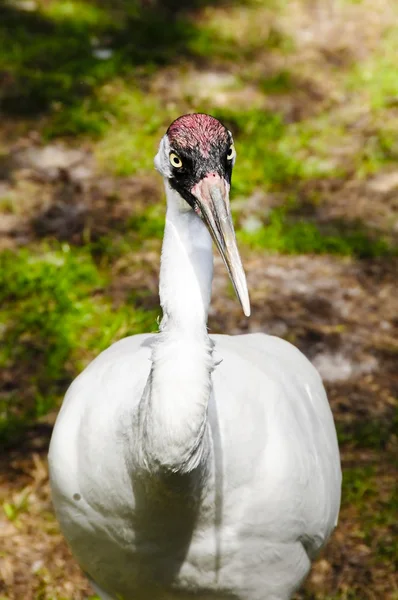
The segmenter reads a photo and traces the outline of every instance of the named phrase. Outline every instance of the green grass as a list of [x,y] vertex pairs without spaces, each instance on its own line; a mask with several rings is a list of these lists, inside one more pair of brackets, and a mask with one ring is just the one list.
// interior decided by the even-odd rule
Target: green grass
[[[39,1],[37,11],[21,11],[11,3],[1,6],[0,33],[0,67],[5,77],[2,96],[2,108],[7,114],[31,116],[47,112],[45,133],[48,138],[60,135],[102,134],[112,115],[112,103],[103,102],[98,91],[102,86],[118,77],[136,73],[140,75],[153,71],[155,67],[178,59],[195,32],[195,25],[182,16],[170,19],[168,26],[164,26],[166,15],[163,8],[145,8],[141,2],[136,1],[126,4],[108,4],[101,8],[88,2],[59,0],[48,3]],[[108,51],[108,55],[100,54],[103,50]]]
[[342,498],[345,505],[359,505],[363,507],[369,499],[374,498],[377,493],[377,488],[375,480],[375,469],[370,465],[369,467],[359,467],[345,468],[343,474]]
[[[90,244],[92,253],[96,258],[103,268],[112,270],[113,266],[117,260],[143,248],[145,244],[152,246],[154,240],[160,241],[163,237],[165,221],[165,207],[164,203],[160,203],[151,206],[135,214],[126,220],[123,226],[123,230],[118,232],[114,231],[97,239]],[[156,247],[160,255],[160,247],[158,243]]]
[[[329,109],[314,119],[288,124],[276,113],[264,111],[237,111],[197,105],[195,98],[184,107],[167,106],[147,90],[147,79],[164,65],[193,60],[230,63],[239,60],[245,63],[245,81],[251,82],[250,62],[264,49],[281,54],[294,52],[294,43],[272,26],[265,35],[258,10],[265,8],[275,13],[285,10],[285,3],[246,3],[245,8],[231,6],[228,11],[211,11],[205,19],[195,19],[195,12],[178,9],[171,20],[167,7],[146,8],[139,2],[96,5],[82,0],[38,1],[38,10],[31,12],[18,10],[11,2],[1,7],[0,32],[0,69],[5,75],[2,97],[2,107],[6,114],[47,115],[42,122],[41,131],[45,139],[61,136],[88,136],[102,139],[96,151],[101,164],[113,174],[128,175],[150,169],[160,132],[182,110],[208,110],[230,125],[237,139],[239,166],[234,183],[237,194],[248,194],[258,186],[269,187],[289,184],[296,179],[335,175],[344,171],[345,165],[336,165],[330,157],[330,148],[346,143],[352,133],[331,118]],[[343,83],[346,93],[363,94],[376,113],[387,106],[398,95],[395,59],[398,43],[396,29],[391,28],[375,56],[349,70]],[[382,165],[397,160],[396,127],[378,126],[358,155],[356,168],[360,174],[374,173]],[[254,84],[267,95],[293,92],[297,83],[288,69],[282,69],[269,77],[254,77]],[[101,58],[97,50],[109,50],[109,55]],[[236,25],[242,19],[243,34]]]
[[398,426],[398,410],[392,419],[377,420],[379,419],[365,419],[360,421],[356,421],[352,423],[336,423],[339,441],[342,444],[348,444],[352,447],[358,449],[368,448],[380,451],[384,451],[388,445]]
[[374,112],[389,106],[397,100],[398,94],[398,81],[396,69],[396,62],[395,58],[398,52],[398,30],[395,23],[391,23],[390,27],[385,34],[382,42],[374,53],[366,60],[358,63],[347,76],[347,88],[354,94],[364,94]]
[[[17,10],[12,3],[2,6],[0,24],[0,69],[5,75],[1,104],[6,114],[32,116],[45,113],[40,129],[44,139],[66,136],[87,136],[101,140],[95,151],[101,166],[110,173],[123,176],[150,170],[161,130],[183,110],[205,110],[224,120],[236,136],[239,165],[233,180],[236,194],[248,194],[258,186],[268,188],[289,185],[297,179],[333,176],[346,172],[346,165],[338,164],[331,158],[330,149],[346,143],[352,133],[333,120],[328,110],[314,118],[295,123],[285,123],[278,113],[262,110],[236,110],[199,104],[195,98],[181,98],[180,106],[166,105],[163,100],[148,92],[147,83],[151,75],[164,65],[193,60],[229,63],[239,60],[245,62],[245,81],[251,83],[250,64],[256,54],[265,50],[281,54],[294,52],[294,43],[271,26],[265,38],[257,12],[263,3],[248,3],[246,7],[211,13],[204,19],[195,19],[195,11],[177,11],[171,20],[167,7],[146,8],[139,2],[94,5],[86,1],[54,0],[38,3],[38,10],[31,12]],[[397,97],[397,81],[394,57],[397,49],[397,34],[392,28],[377,55],[350,70],[343,83],[348,93],[364,93],[376,113]],[[397,159],[396,126],[379,125],[358,154],[355,167],[360,175],[375,173],[381,166]],[[266,95],[293,92],[297,83],[288,69],[282,69],[269,77],[254,76],[253,83]],[[286,10],[283,3],[264,3],[264,7],[275,12]],[[243,35],[236,25],[243,15],[243,31],[259,31],[258,35]],[[97,51],[109,51],[109,55],[101,57]],[[163,26],[167,17],[168,27]]]
[[[373,561],[378,562],[386,562],[390,564],[398,559],[398,545],[394,530],[396,529],[396,517],[398,506],[398,497],[396,486],[390,484],[390,490],[381,495],[379,490],[380,480],[384,478],[382,473],[377,473],[374,466],[367,466],[363,467],[347,467],[343,469],[342,503],[343,507],[355,507],[358,512],[359,529],[357,534],[369,548],[373,550]],[[375,532],[380,530],[384,533],[375,539]]]
[[[238,242],[256,251],[265,250],[270,253],[291,254],[331,254],[361,258],[372,258],[394,256],[398,255],[398,248],[381,238],[373,237],[359,223],[348,228],[340,223],[329,224],[322,229],[315,223],[300,218],[295,215],[298,206],[290,200],[283,206],[273,209],[262,225],[253,232],[243,230],[237,222],[236,227]],[[111,265],[114,260],[139,248],[147,241],[162,239],[164,230],[165,208],[163,202],[143,210],[128,219],[125,225],[125,230],[122,235],[103,236],[93,244],[93,251],[102,258],[107,257]]]
[[294,81],[291,73],[285,69],[280,71],[269,77],[265,78],[259,81],[259,86],[261,90],[268,94],[277,94],[289,92],[294,90]]
[[[224,63],[227,62],[252,61],[265,50],[278,51],[284,54],[294,51],[294,43],[292,39],[278,29],[271,27],[264,36],[264,21],[267,16],[261,15],[260,20],[258,15],[259,3],[255,3],[251,6],[247,1],[244,21],[240,10],[235,14],[232,8],[229,15],[225,13],[216,13],[213,19],[202,22],[200,26],[192,31],[187,45],[188,49],[194,56]],[[275,2],[272,9],[277,13],[284,10],[283,4]],[[242,29],[247,34],[242,36]]]
[[136,243],[141,243],[145,240],[153,238],[158,239],[163,238],[165,219],[165,207],[162,205],[155,205],[144,211],[140,214],[132,217],[127,221],[127,227],[133,234]]
[[[329,223],[321,228],[316,223],[300,218],[297,214],[297,204],[289,200],[286,204],[272,210],[261,226],[253,231],[245,231],[239,224],[238,215],[235,215],[237,237],[239,245],[244,245],[255,251],[265,250],[270,253],[289,254],[330,254],[355,257],[359,259],[398,256],[398,248],[382,238],[372,235],[360,224],[354,224],[349,227],[339,222]],[[163,202],[145,209],[131,217],[125,222],[125,229],[121,235],[104,236],[92,244],[94,253],[102,260],[106,258],[109,265],[119,258],[141,247],[146,242],[163,239],[165,212],[165,207]],[[374,427],[364,426],[370,437],[374,434]]]
[[91,358],[116,340],[127,335],[155,330],[157,313],[137,309],[132,305],[115,310],[106,295],[107,278],[100,272],[87,249],[74,249],[66,245],[42,246],[32,252],[22,249],[18,253],[4,252],[0,254],[0,367],[11,374],[10,391],[2,397],[0,408],[0,434],[8,432],[14,427],[46,414],[55,404],[71,378]]
[[136,85],[134,81],[129,86],[120,80],[110,85],[104,91],[110,111],[113,116],[112,126],[102,140],[97,143],[96,150],[96,155],[99,165],[114,175],[125,176],[146,171],[153,171],[153,161],[159,142],[159,132],[166,129],[169,123],[177,114],[172,115],[170,110],[161,106],[160,102],[154,97],[147,97]]
[[358,153],[356,159],[356,171],[359,177],[363,178],[374,175],[384,167],[393,166],[397,163],[398,159],[398,119],[394,128],[391,122],[381,129],[377,128],[365,141],[362,148]]
[[324,231],[315,223],[299,218],[291,214],[292,208],[289,204],[272,210],[268,218],[267,222],[252,232],[241,230],[236,233],[240,242],[247,245],[254,250],[266,250],[270,252],[284,254],[334,254],[344,256],[353,256],[359,258],[373,258],[383,256],[398,255],[398,248],[392,246],[385,240],[378,238],[372,239],[360,225],[346,230],[341,223],[329,224]]
[[289,185],[301,176],[302,164],[292,153],[282,147],[282,142],[286,134],[287,128],[280,114],[264,110],[246,110],[217,109],[212,111],[213,115],[221,120],[233,133],[236,140],[237,154],[237,162],[233,176],[233,189],[235,195],[247,195],[255,188],[260,186],[265,189],[282,185]]
[[[117,72],[119,68],[117,55],[110,61],[99,61],[94,57],[91,39],[93,35],[103,35],[107,29],[107,20],[100,10],[85,3],[51,3],[48,12],[43,9],[33,12],[20,12],[11,5],[1,6],[2,16],[0,29],[1,67],[7,74],[11,84],[5,87],[2,100],[3,109],[14,114],[32,114],[52,109],[54,104],[64,108],[77,106],[94,86]],[[68,5],[69,8],[60,19],[59,9]]]
[[[236,27],[219,27],[216,21],[198,22],[195,16],[197,3],[193,3],[189,10],[172,2],[151,6],[136,0],[127,3],[117,2],[98,5],[82,0],[38,0],[36,9],[32,11],[21,10],[11,1],[0,6],[0,69],[3,74],[1,105],[6,114],[32,117],[41,114],[46,114],[43,132],[46,138],[69,135],[103,135],[108,126],[114,124],[114,109],[121,99],[103,95],[103,86],[114,83],[118,78],[127,78],[135,91],[142,88],[146,78],[160,67],[190,59],[201,60],[207,57],[229,61],[238,59],[264,48],[264,40],[253,35],[250,48],[244,40],[239,46],[234,38]],[[265,44],[269,48],[284,48],[285,37],[272,29]]]
[[342,510],[351,510],[355,507],[357,528],[355,534],[367,546],[372,550],[371,558],[372,564],[385,564],[388,568],[398,560],[398,546],[396,534],[396,516],[398,508],[398,499],[397,488],[395,484],[395,472],[396,458],[394,448],[394,438],[396,430],[397,415],[389,422],[361,421],[347,427],[337,424],[339,443],[342,450],[348,442],[350,450],[359,449],[365,452],[371,450],[376,459],[372,459],[368,464],[355,466],[343,466]]

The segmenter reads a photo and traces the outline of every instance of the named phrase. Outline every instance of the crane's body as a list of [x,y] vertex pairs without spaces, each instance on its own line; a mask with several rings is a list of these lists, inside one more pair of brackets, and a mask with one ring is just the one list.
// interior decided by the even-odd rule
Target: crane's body
[[[137,335],[118,342],[97,357],[73,383],[66,396],[54,430],[49,457],[53,501],[61,528],[79,563],[104,599],[121,600],[288,600],[306,576],[312,559],[326,542],[336,524],[340,501],[341,471],[333,418],[320,377],[308,360],[288,342],[267,335],[209,336],[206,327],[212,277],[212,252],[209,226],[221,251],[246,314],[250,306],[243,272],[232,238],[228,216],[218,205],[227,188],[212,172],[191,185],[201,200],[200,209],[187,207],[181,192],[166,181],[168,205],[160,275],[160,296],[163,312],[160,334]],[[206,199],[213,201],[218,210],[215,222],[204,213]],[[164,173],[166,167],[158,162],[170,153],[160,146],[157,167]]]
[[215,343],[214,354],[223,360],[214,370],[212,392],[209,399],[206,439],[208,454],[206,462],[186,475],[157,480],[153,487],[148,476],[148,492],[144,480],[134,478],[134,414],[150,373],[151,348],[156,341],[156,335],[140,335],[122,340],[100,355],[74,383],[65,401],[52,451],[54,500],[62,529],[83,569],[105,590],[114,590],[125,600],[184,599],[194,593],[206,599],[267,600],[271,598],[286,599],[308,573],[311,558],[327,539],[335,525],[338,505],[339,470],[336,465],[336,445],[332,418],[319,376],[301,353],[291,345],[275,337],[254,334],[239,336],[211,336]]

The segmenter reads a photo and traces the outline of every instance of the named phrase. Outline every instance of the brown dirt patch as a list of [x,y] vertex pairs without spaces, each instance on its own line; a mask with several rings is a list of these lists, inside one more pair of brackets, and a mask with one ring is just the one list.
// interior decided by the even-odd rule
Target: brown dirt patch
[[397,245],[398,237],[398,171],[391,169],[380,170],[377,176],[370,177],[366,180],[346,179],[335,179],[313,180],[303,185],[299,194],[301,203],[297,212],[307,218],[312,219],[322,225],[335,222],[343,223],[347,226],[363,225],[371,234],[381,235]]
[[0,248],[24,245],[36,239],[47,237],[79,244],[94,241],[112,231],[123,231],[129,218],[142,212],[147,206],[159,201],[162,193],[161,184],[156,177],[143,175],[134,177],[116,178],[99,175],[90,148],[75,149],[59,143],[42,146],[23,141],[0,160],[0,179],[2,203],[0,209]]

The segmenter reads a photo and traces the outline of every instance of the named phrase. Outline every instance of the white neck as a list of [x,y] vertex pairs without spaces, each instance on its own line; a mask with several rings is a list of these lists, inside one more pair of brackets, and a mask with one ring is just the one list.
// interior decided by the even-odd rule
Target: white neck
[[159,335],[152,354],[152,368],[140,407],[140,463],[151,470],[161,467],[178,472],[189,472],[206,460],[208,450],[207,427],[207,408],[211,387],[211,373],[214,367],[211,341],[207,333],[207,317],[210,300],[213,269],[213,259],[211,238],[204,223],[166,181],[167,211],[160,272],[160,298],[163,314]]
[[204,223],[181,197],[178,193],[171,188],[166,180],[165,184],[167,199],[167,210],[160,271],[160,301],[163,311],[162,330],[173,328],[186,333],[197,334],[206,330],[208,309],[211,297],[211,288],[213,273],[213,266],[212,243],[210,235]]

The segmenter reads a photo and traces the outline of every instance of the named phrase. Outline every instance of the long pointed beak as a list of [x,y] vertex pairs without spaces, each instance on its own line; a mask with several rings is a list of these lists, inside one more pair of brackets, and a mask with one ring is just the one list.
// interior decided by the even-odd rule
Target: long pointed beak
[[242,264],[238,249],[232,220],[229,208],[229,185],[224,179],[214,173],[211,173],[198,182],[191,191],[198,203],[203,218],[207,225],[211,235],[218,248],[226,266],[231,280],[244,312],[245,316],[250,316],[250,303],[245,274]]

